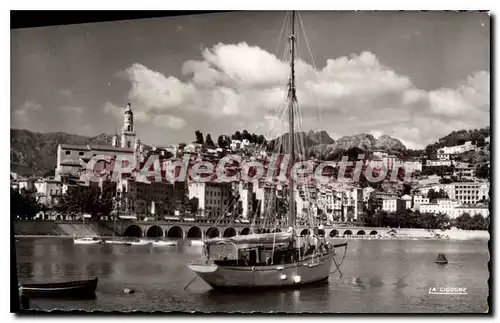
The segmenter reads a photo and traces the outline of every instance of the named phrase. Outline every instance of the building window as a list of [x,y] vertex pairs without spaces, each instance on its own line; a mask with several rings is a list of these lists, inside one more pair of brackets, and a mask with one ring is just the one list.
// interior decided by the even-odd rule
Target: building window
[[70,151],[66,150],[68,151],[65,151],[65,155],[70,155]]
[[127,141],[127,148],[130,148],[131,146],[131,142],[129,141]]
[[84,152],[79,152],[79,156],[83,156],[84,154]]

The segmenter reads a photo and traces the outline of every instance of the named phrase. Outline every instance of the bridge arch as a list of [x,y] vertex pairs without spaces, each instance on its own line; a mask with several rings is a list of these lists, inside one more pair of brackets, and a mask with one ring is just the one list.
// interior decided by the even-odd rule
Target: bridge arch
[[375,230],[371,230],[373,231],[370,231],[370,235],[376,235],[379,233]]
[[143,233],[141,227],[137,225],[133,224],[129,226],[128,226],[125,231],[123,235],[126,237],[142,237]]
[[203,234],[202,230],[198,227],[196,226],[194,226],[190,228],[189,229],[187,232],[187,238],[203,238]]
[[334,229],[330,231],[329,236],[330,237],[338,237],[339,235],[339,231],[335,229]]
[[349,236],[352,235],[352,231],[348,229],[349,230],[345,230],[343,234],[344,236],[349,235]]
[[168,238],[184,238],[184,232],[182,228],[178,226],[173,226],[175,227],[172,227],[168,230],[167,235]]
[[211,228],[208,228],[205,235],[209,238],[221,237],[220,236],[220,232],[218,228],[214,227],[209,227]]
[[232,227],[229,227],[224,230],[223,237],[232,237],[237,235],[237,233],[236,229]]
[[146,236],[149,237],[162,237],[164,236],[164,232],[162,228],[161,227],[157,225],[154,225],[147,229]]
[[318,234],[319,236],[323,236],[324,238],[325,234],[325,230],[323,229],[318,229]]
[[250,228],[246,227],[242,229],[240,233],[240,235],[247,235],[252,234],[252,230]]
[[306,236],[310,234],[308,229],[303,229],[300,234],[302,236]]
[[367,233],[363,230],[359,230],[357,233],[357,235],[364,235]]
[[280,228],[275,228],[277,229],[274,229],[270,232],[274,233],[277,233],[282,232]]

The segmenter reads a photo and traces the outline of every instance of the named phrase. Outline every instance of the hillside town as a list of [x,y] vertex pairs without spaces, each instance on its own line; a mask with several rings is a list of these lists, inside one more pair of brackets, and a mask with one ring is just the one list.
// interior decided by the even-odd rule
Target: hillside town
[[[252,221],[258,218],[273,223],[285,220],[287,211],[286,196],[286,186],[261,180],[245,181],[239,177],[227,182],[211,181],[195,182],[188,177],[185,181],[156,181],[143,177],[138,170],[110,181],[111,176],[101,177],[99,181],[90,181],[86,173],[90,160],[96,156],[108,156],[113,160],[122,155],[132,157],[142,168],[152,156],[168,164],[174,164],[188,157],[190,165],[203,161],[216,163],[229,154],[237,154],[245,160],[267,162],[271,156],[264,137],[243,131],[231,136],[220,136],[216,145],[208,134],[205,141],[200,131],[195,131],[196,141],[188,144],[178,144],[165,147],[151,147],[142,143],[136,133],[132,106],[128,103],[124,111],[121,133],[114,136],[110,145],[74,145],[59,143],[57,150],[57,163],[53,177],[24,177],[11,172],[11,189],[20,198],[28,198],[38,206],[29,210],[17,210],[19,218],[66,219],[113,217],[136,220],[168,220],[201,218],[215,221],[219,219]],[[489,136],[480,142],[466,141],[454,146],[444,146],[420,156],[404,156],[389,150],[378,149],[368,152],[355,147],[345,152],[348,156],[366,154],[364,162],[375,170],[385,168],[390,172],[402,164],[410,175],[392,180],[388,177],[379,182],[373,183],[366,180],[355,180],[349,170],[346,177],[324,182],[312,181],[297,188],[295,199],[297,218],[303,222],[313,219],[319,223],[356,223],[376,226],[426,226],[418,217],[445,215],[445,226],[464,217],[489,219],[490,184],[489,179],[489,161],[480,165],[465,161],[464,155],[479,154],[489,150]],[[98,171],[110,174],[113,169],[103,162]],[[306,156],[310,162],[317,164],[321,161],[314,156]]]

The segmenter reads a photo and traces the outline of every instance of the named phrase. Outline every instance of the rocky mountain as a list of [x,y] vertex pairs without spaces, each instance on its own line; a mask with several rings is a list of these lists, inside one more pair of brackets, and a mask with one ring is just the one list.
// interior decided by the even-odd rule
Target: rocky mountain
[[356,147],[361,149],[365,151],[370,150],[374,148],[377,141],[372,135],[368,134],[357,134],[359,135],[345,136],[338,139],[335,144],[335,150],[347,150],[351,148]]
[[335,154],[336,152],[345,151],[355,147],[367,152],[376,150],[393,151],[405,151],[406,148],[399,139],[393,138],[387,135],[383,135],[376,139],[373,135],[364,133],[350,136],[344,136],[340,138],[333,144],[321,144],[309,147],[308,152],[309,156],[314,156],[318,158],[323,159]]
[[[306,149],[309,155],[315,156],[321,158],[338,151],[345,151],[350,149],[356,147],[365,151],[372,151],[378,149],[388,151],[405,151],[406,148],[399,139],[394,138],[387,135],[383,135],[376,139],[373,135],[364,133],[350,136],[343,136],[336,141],[330,137],[326,131],[322,130],[317,132],[311,131],[307,133],[303,132],[299,132],[297,135],[305,144]],[[289,135],[287,133],[271,141],[269,147],[276,151],[277,145],[279,144],[284,145],[284,152],[287,153],[288,149],[287,144]]]
[[399,151],[403,151],[407,149],[406,148],[402,142],[399,139],[393,138],[387,135],[383,135],[376,139],[375,145],[374,149],[380,149],[393,151],[395,150]]
[[[306,150],[313,146],[322,145],[327,145],[334,144],[335,140],[331,138],[327,132],[323,130],[316,132],[311,130],[307,133],[303,132],[296,133],[296,142],[304,143],[303,144]],[[278,147],[281,146],[284,153],[288,153],[288,147],[289,133],[285,133],[279,137],[270,141],[267,145],[269,149],[274,151],[278,151]]]
[[11,160],[11,171],[23,175],[29,175],[33,174],[42,175],[47,172],[53,170],[56,166],[57,144],[71,144],[76,145],[95,144],[110,145],[112,136],[104,133],[94,137],[89,137],[61,132],[47,133],[39,133],[21,129],[11,129],[10,133],[11,137],[10,144],[11,142],[10,156]]
[[316,132],[310,130],[307,136],[318,144],[331,144],[335,143],[335,140],[330,137],[328,133],[324,130],[323,130]]

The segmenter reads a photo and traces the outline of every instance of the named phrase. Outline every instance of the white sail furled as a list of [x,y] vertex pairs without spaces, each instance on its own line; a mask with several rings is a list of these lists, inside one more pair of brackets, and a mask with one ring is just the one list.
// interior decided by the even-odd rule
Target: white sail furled
[[248,235],[244,235],[236,236],[228,238],[215,238],[204,241],[206,245],[212,245],[228,243],[239,244],[264,244],[283,243],[288,242],[293,240],[293,232],[279,232],[277,233],[254,234]]

